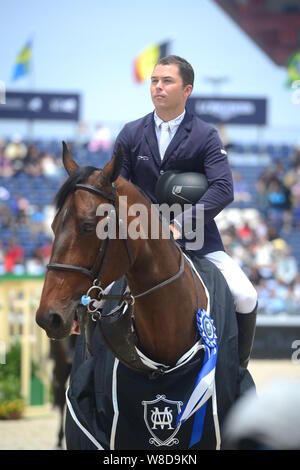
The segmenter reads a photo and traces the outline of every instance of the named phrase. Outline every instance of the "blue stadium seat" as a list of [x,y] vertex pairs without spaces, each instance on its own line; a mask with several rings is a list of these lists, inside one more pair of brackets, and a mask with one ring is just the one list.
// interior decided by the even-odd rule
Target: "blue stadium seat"
[[[277,145],[270,143],[261,148],[257,143],[234,143],[229,151],[237,156],[241,155],[242,158],[236,160],[242,163],[238,165],[232,164],[232,169],[240,173],[247,185],[248,190],[252,196],[252,200],[248,203],[242,203],[242,207],[255,207],[257,194],[256,189],[256,182],[266,167],[258,164],[251,166],[248,162],[247,166],[242,165],[244,157],[253,154],[258,155],[262,152],[267,152],[271,157],[275,164],[279,159],[287,170],[290,161],[289,157],[293,154],[293,149],[290,145],[286,144]],[[17,194],[21,194],[29,200],[31,204],[45,206],[53,203],[53,199],[59,188],[67,176],[63,168],[58,178],[51,178],[44,176],[37,176],[33,177],[23,173],[21,173],[12,178],[5,178],[0,175],[0,186],[4,186],[10,193],[12,197],[16,197]],[[35,247],[49,242],[48,235],[41,233],[34,237],[30,232],[30,228],[22,226],[18,228],[17,234],[12,230],[1,227],[1,219],[0,222],[0,233],[1,239],[5,245],[12,236],[17,237],[20,243],[24,244],[26,256],[29,256]],[[102,169],[111,158],[112,152],[105,151],[90,152],[85,148],[81,149],[74,147],[74,157],[80,166],[91,165]],[[57,159],[61,159],[62,148],[59,140],[44,141],[38,139],[35,143],[40,150],[53,153]],[[289,234],[283,236],[292,248],[293,252],[297,258],[300,268],[300,253],[299,232],[293,231]],[[233,207],[236,207],[236,203],[233,203]]]

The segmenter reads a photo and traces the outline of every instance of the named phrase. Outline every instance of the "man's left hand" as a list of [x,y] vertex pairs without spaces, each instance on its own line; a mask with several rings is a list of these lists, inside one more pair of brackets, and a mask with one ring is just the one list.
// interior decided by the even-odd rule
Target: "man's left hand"
[[174,224],[173,226],[171,223],[169,227],[173,234],[174,239],[177,240],[179,238],[181,238],[181,233],[175,226],[174,228]]

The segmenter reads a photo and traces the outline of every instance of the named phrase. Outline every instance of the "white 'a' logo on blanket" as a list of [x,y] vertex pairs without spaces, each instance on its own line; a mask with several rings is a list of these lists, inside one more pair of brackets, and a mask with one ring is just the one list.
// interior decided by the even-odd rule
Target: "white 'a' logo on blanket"
[[144,420],[149,431],[152,437],[149,439],[149,443],[158,446],[171,446],[179,443],[179,440],[175,437],[180,428],[180,424],[176,425],[177,416],[179,415],[183,404],[181,401],[174,401],[166,399],[166,395],[157,395],[155,400],[149,401],[143,401],[142,404],[144,407]]

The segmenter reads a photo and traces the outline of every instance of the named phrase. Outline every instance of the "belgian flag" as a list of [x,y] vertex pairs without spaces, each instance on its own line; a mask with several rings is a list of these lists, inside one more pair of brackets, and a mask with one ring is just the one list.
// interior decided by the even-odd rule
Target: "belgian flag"
[[134,62],[134,77],[136,82],[140,83],[150,78],[153,71],[155,65],[159,59],[168,55],[169,54],[168,50],[169,50],[170,41],[162,43],[149,46],[140,53],[136,58]]

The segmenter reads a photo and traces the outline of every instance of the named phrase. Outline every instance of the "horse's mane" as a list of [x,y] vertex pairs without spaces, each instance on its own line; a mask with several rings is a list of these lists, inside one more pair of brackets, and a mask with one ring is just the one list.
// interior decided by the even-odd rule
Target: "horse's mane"
[[[64,183],[57,193],[54,199],[54,203],[57,211],[61,209],[68,195],[75,191],[76,184],[85,183],[91,174],[95,171],[101,171],[100,169],[92,166],[85,166],[83,167],[79,167],[71,173],[67,180]],[[126,183],[130,183],[147,201],[150,204],[152,204],[150,197],[138,186],[126,180]],[[156,209],[156,211],[159,218],[162,222],[162,214]]]
[[80,183],[84,183],[93,172],[97,170],[97,168],[90,166],[86,166],[84,167],[79,167],[71,173],[71,174],[59,190],[54,199],[54,203],[57,210],[61,209],[67,197],[70,193],[74,192],[76,185]]

